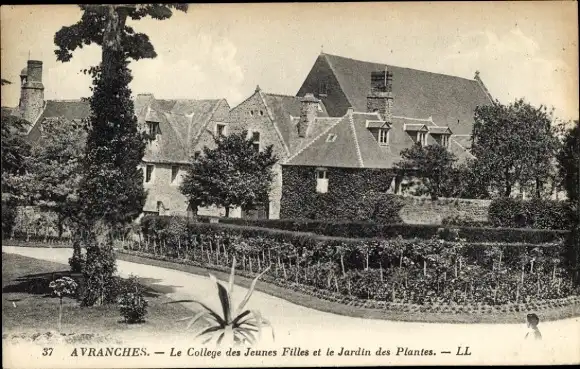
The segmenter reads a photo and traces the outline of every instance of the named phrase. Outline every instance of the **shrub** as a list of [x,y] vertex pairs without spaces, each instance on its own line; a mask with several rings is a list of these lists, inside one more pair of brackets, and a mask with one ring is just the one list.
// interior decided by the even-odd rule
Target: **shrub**
[[135,276],[130,276],[126,289],[120,296],[118,300],[121,315],[128,324],[140,323],[145,321],[145,317],[147,313],[148,301],[144,298],[142,288]]
[[500,198],[492,201],[488,210],[488,218],[491,225],[497,227],[549,229],[569,229],[572,217],[572,212],[568,203],[560,201],[536,199],[529,200],[525,200],[510,198]]
[[106,228],[97,227],[89,233],[85,240],[86,244],[86,261],[83,269],[84,285],[81,304],[84,306],[91,306],[95,304],[101,304],[112,301],[112,286],[114,282],[114,274],[116,270],[116,263],[115,254],[112,245],[112,240]]
[[[220,223],[242,225],[250,227],[259,227],[301,232],[308,232],[335,237],[358,238],[392,238],[400,236],[406,239],[429,239],[437,236],[440,228],[449,228],[458,229],[458,238],[464,238],[468,242],[503,242],[510,243],[514,242],[534,244],[556,242],[567,237],[568,231],[523,229],[503,228],[468,227],[453,227],[423,224],[384,224],[373,222],[316,220],[298,219],[257,220],[234,218],[219,218]],[[160,221],[157,217],[145,218],[141,221],[146,223],[145,228],[153,227]]]
[[448,216],[442,219],[442,226],[457,226],[478,227],[489,227],[489,222],[485,221],[477,221],[469,216],[451,215],[453,216]]
[[63,298],[66,296],[71,296],[75,294],[77,290],[78,284],[72,278],[68,277],[63,277],[53,281],[49,284],[49,288],[51,289],[53,294],[59,298],[59,307],[58,326],[58,330],[61,331],[62,314]]

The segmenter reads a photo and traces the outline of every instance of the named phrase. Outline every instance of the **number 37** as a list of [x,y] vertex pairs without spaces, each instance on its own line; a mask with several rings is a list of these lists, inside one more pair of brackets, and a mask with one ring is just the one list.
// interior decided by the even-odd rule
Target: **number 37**
[[53,348],[43,348],[42,356],[51,356],[53,352]]

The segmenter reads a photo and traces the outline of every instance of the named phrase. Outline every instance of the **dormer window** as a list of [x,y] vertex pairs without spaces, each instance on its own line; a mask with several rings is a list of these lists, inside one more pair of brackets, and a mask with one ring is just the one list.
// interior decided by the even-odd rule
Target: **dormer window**
[[215,135],[218,137],[222,137],[226,135],[227,134],[226,129],[226,125],[222,123],[216,123],[215,130]]
[[159,123],[157,122],[147,122],[147,132],[151,140],[155,140],[157,137],[157,135],[161,133],[159,127]]
[[389,141],[389,130],[387,129],[382,128],[378,130],[378,141],[380,145],[388,145]]
[[448,147],[449,141],[449,135],[440,134],[438,135],[432,135],[433,137],[437,142],[439,144],[444,147]]
[[417,131],[416,142],[419,143],[422,147],[426,146],[426,132],[423,132],[419,131],[418,133]]

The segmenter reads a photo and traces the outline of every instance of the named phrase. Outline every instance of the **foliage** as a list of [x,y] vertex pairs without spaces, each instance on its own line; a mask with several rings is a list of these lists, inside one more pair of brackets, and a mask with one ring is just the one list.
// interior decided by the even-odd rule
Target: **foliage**
[[492,105],[477,107],[475,111],[473,137],[472,153],[477,158],[476,163],[479,173],[489,178],[492,188],[498,191],[502,196],[507,197],[511,195],[513,187],[517,184],[525,187],[531,185],[535,185],[536,195],[540,195],[546,179],[550,177],[551,173],[552,162],[557,148],[557,142],[552,125],[552,114],[543,106],[535,108],[521,98],[506,106],[498,102]]
[[63,223],[67,220],[75,217],[73,213],[78,197],[78,188],[80,180],[80,164],[85,146],[86,132],[82,124],[60,118],[44,120],[41,138],[33,145],[28,169],[26,177],[28,193],[32,196],[34,203],[39,206],[42,210],[53,211],[58,215],[58,231],[60,237],[63,232]]
[[[193,264],[222,270],[234,257],[240,261],[240,274],[253,277],[267,266],[272,265],[263,280],[301,291],[314,291],[315,296],[333,294],[339,302],[349,298],[379,300],[386,302],[424,305],[445,304],[475,304],[500,305],[522,303],[534,303],[566,297],[580,292],[572,283],[570,271],[562,262],[562,254],[566,249],[562,241],[551,244],[467,243],[458,231],[442,228],[435,239],[351,239],[322,236],[304,233],[216,224],[189,223],[183,247],[185,251],[181,259]],[[176,245],[168,240],[161,230],[148,228],[148,237],[165,246],[160,257],[165,258],[175,254]],[[147,245],[134,244],[133,249],[151,253]],[[166,227],[175,218],[168,218],[156,225]]]
[[78,285],[75,280],[69,277],[63,277],[53,281],[49,283],[49,287],[52,291],[59,299],[59,307],[58,328],[60,332],[62,323],[62,303],[63,297],[68,296],[73,296],[77,291]]
[[[62,62],[67,62],[71,60],[72,54],[76,49],[81,48],[85,45],[94,44],[101,46],[106,45],[106,31],[113,29],[113,37],[118,39],[120,47],[123,52],[123,59],[139,60],[145,58],[155,58],[157,55],[147,35],[136,31],[125,23],[127,19],[138,20],[148,16],[154,19],[161,20],[169,19],[173,15],[172,9],[187,12],[188,4],[126,4],[113,7],[101,5],[86,5],[78,5],[83,12],[81,20],[74,25],[62,27],[55,35],[54,40],[58,48],[55,52],[57,59]],[[106,17],[111,11],[115,13],[113,17]],[[111,18],[115,20],[114,24],[110,23]]]
[[83,269],[84,285],[81,303],[84,306],[92,306],[96,304],[103,304],[112,300],[115,296],[113,295],[115,291],[111,288],[114,284],[114,275],[116,271],[116,263],[115,254],[112,245],[112,240],[109,227],[101,222],[99,222],[85,234],[83,242],[86,246],[86,253],[85,264]]
[[[271,326],[269,322],[262,317],[259,311],[244,309],[246,305],[253,293],[257,280],[271,268],[266,268],[255,277],[244,298],[235,311],[233,308],[232,296],[234,287],[234,277],[236,261],[234,256],[232,263],[229,280],[227,286],[210,273],[210,279],[216,283],[223,314],[221,315],[201,302],[195,301],[205,309],[191,318],[186,318],[181,320],[189,320],[187,329],[200,320],[204,320],[210,324],[209,328],[206,325],[198,336],[204,339],[203,343],[214,343],[228,347],[247,343],[256,344],[260,339],[262,327],[267,326]],[[274,333],[272,330],[272,335],[274,339]],[[256,332],[258,337],[254,336]]]
[[566,133],[561,150],[558,154],[558,159],[560,174],[563,180],[563,184],[566,191],[568,199],[575,207],[578,212],[580,182],[580,131],[580,125],[579,121],[575,121],[573,126]]
[[268,146],[262,151],[256,151],[253,146],[253,142],[246,131],[241,132],[215,138],[216,146],[213,150],[206,146],[202,154],[193,160],[182,183],[180,190],[189,200],[191,204],[196,204],[192,207],[213,205],[224,208],[228,217],[230,207],[252,208],[258,205],[267,203],[271,184],[273,177],[272,167],[278,160],[273,151],[273,145]]
[[444,147],[440,145],[429,145],[425,147],[419,144],[415,144],[410,148],[404,149],[401,153],[402,160],[394,165],[405,173],[409,173],[420,178],[423,185],[430,196],[434,200],[443,195],[445,183],[448,182],[453,169],[453,165],[456,160],[455,156]]
[[395,174],[389,170],[334,168],[327,168],[329,180],[328,193],[316,193],[316,167],[288,166],[283,166],[283,177],[281,207],[281,218],[294,218],[338,220],[379,221],[387,223],[402,223],[399,213],[404,204],[395,196],[387,193]]
[[[392,238],[400,236],[406,239],[418,238],[423,239],[429,239],[437,235],[442,226],[426,224],[385,224],[373,222],[343,221],[334,221],[299,219],[258,220],[234,218],[220,218],[220,223],[243,225],[250,229],[267,233],[265,229],[308,232],[335,237],[362,238]],[[567,231],[544,230],[538,229],[521,229],[480,227],[476,224],[460,225],[443,225],[443,229],[457,229],[459,238],[464,238],[469,242],[489,242],[528,243],[532,244],[554,242],[567,237]],[[142,219],[142,225],[150,224],[152,217],[147,216]],[[156,219],[167,219],[168,222],[170,218],[165,217]]]
[[78,285],[75,280],[69,277],[63,277],[50,282],[49,286],[55,295],[61,299],[66,296],[73,296],[76,292]]
[[126,289],[117,300],[120,310],[121,315],[127,324],[141,323],[145,321],[145,317],[147,313],[148,302],[144,297],[142,288],[135,276],[129,276],[128,285]]
[[1,174],[2,208],[2,234],[10,233],[12,229],[16,215],[16,207],[27,200],[23,177],[27,169],[28,158],[30,155],[30,146],[26,138],[27,128],[29,124],[27,121],[11,115],[2,108],[1,119]]
[[487,177],[482,173],[480,173],[480,167],[476,164],[475,159],[470,159],[465,162],[451,169],[443,185],[442,193],[443,197],[454,198],[481,199],[490,199],[489,189],[489,182]]
[[488,218],[492,226],[499,227],[524,228],[547,229],[568,229],[571,222],[571,218],[572,212],[568,203],[561,201],[535,199],[525,200],[510,198],[500,198],[492,201],[488,210]]
[[488,227],[490,226],[489,222],[483,221],[477,221],[472,218],[468,216],[452,215],[442,219],[442,226],[454,226],[477,227]]
[[157,55],[147,35],[137,32],[126,24],[127,19],[138,20],[147,16],[162,20],[172,17],[172,9],[186,11],[188,6],[184,4],[127,4],[123,5],[79,5],[82,11],[81,19],[75,25],[62,27],[55,35],[54,40],[57,47],[55,53],[58,61],[65,62],[70,60],[74,51],[86,45],[96,44],[102,47],[101,65],[84,70],[93,77],[92,96],[89,100],[91,109],[86,147],[82,164],[82,176],[78,190],[79,202],[75,212],[79,215],[77,222],[79,230],[86,231],[87,255],[84,273],[87,282],[83,304],[92,305],[106,294],[104,289],[112,278],[114,259],[110,238],[101,247],[95,244],[94,226],[96,221],[103,221],[106,228],[121,227],[135,219],[142,211],[146,196],[143,186],[143,174],[140,167],[145,148],[145,137],[138,129],[129,87],[132,77],[128,67],[129,59],[153,58]]

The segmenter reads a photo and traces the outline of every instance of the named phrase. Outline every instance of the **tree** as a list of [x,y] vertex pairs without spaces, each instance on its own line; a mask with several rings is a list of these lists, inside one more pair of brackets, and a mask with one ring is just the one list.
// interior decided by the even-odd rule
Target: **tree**
[[394,165],[399,169],[406,173],[415,175],[420,178],[423,185],[426,188],[432,199],[436,199],[442,195],[444,186],[453,170],[453,165],[456,160],[454,155],[448,151],[441,145],[429,145],[424,147],[416,143],[413,147],[403,150],[401,153],[402,160]]
[[216,145],[215,149],[203,148],[203,154],[194,159],[189,168],[180,189],[183,194],[188,198],[192,207],[213,205],[224,207],[228,218],[230,207],[240,206],[244,208],[251,208],[267,201],[271,183],[273,179],[272,167],[277,162],[277,158],[273,153],[272,144],[260,152],[255,150],[251,139],[247,138],[247,130],[215,139]]
[[34,204],[45,210],[52,211],[57,214],[57,224],[59,236],[62,236],[64,223],[71,218],[77,218],[74,213],[78,197],[78,189],[81,178],[81,162],[86,140],[86,131],[81,123],[58,118],[54,119],[47,119],[42,122],[43,127],[41,137],[32,147],[28,173],[26,177],[28,186],[28,192],[33,199]]
[[575,121],[573,126],[566,132],[560,152],[558,154],[558,159],[560,175],[563,181],[563,186],[567,192],[567,196],[573,210],[573,215],[572,228],[567,239],[567,246],[564,257],[565,264],[570,271],[572,275],[574,283],[580,284],[580,186],[580,125],[579,121]]
[[172,8],[187,11],[187,4],[124,4],[120,5],[79,5],[83,13],[79,22],[71,26],[65,26],[55,34],[54,41],[57,47],[55,53],[58,61],[67,62],[72,58],[72,53],[85,45],[96,44],[102,47],[102,59],[100,65],[84,70],[93,77],[92,96],[90,100],[91,114],[88,124],[87,144],[82,162],[82,176],[79,188],[79,226],[86,230],[87,258],[84,269],[86,285],[82,303],[88,306],[105,299],[115,270],[112,246],[113,231],[134,220],[142,211],[146,196],[143,186],[143,174],[140,166],[145,148],[145,137],[138,129],[129,87],[132,77],[128,65],[130,59],[153,58],[157,55],[147,35],[137,32],[126,24],[127,19],[138,20],[147,16],[162,20],[172,17]]
[[1,168],[2,232],[3,234],[11,232],[16,215],[16,206],[23,203],[27,200],[23,177],[27,169],[27,159],[30,155],[30,146],[26,138],[27,128],[30,124],[21,118],[11,115],[9,111],[2,109],[1,118]]
[[514,186],[518,183],[522,188],[533,184],[536,196],[541,196],[542,189],[550,175],[557,144],[552,126],[552,114],[543,106],[535,108],[521,98],[506,106],[499,103],[479,107],[475,109],[472,152],[477,159],[476,164],[482,174],[489,178],[491,186],[505,197],[510,197]]
[[557,157],[559,165],[560,176],[563,182],[562,184],[567,193],[568,200],[577,205],[579,201],[580,181],[580,124],[578,120],[576,120],[573,125],[566,133],[562,147]]

